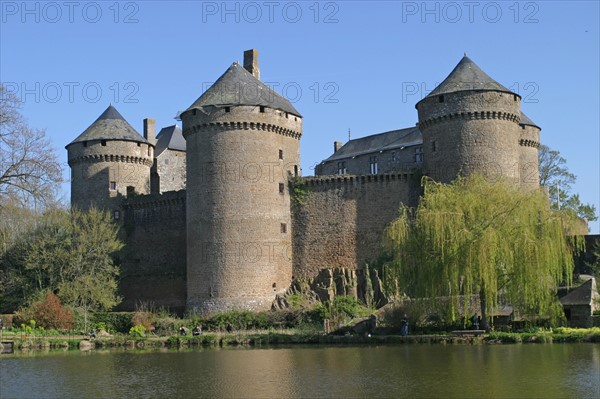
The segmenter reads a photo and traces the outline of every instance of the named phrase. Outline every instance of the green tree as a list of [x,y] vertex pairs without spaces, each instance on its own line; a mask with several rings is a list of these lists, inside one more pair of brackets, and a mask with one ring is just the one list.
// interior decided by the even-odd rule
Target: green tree
[[52,209],[45,212],[37,221],[34,229],[21,237],[3,258],[3,265],[2,283],[8,287],[3,294],[4,300],[11,298],[20,306],[34,300],[41,292],[49,290],[57,292],[63,304],[83,311],[86,330],[89,312],[99,310],[109,310],[121,301],[117,294],[117,278],[120,270],[115,264],[112,256],[124,246],[118,238],[118,226],[110,220],[109,214],[95,209],[85,212],[76,209],[69,211],[58,209]]
[[568,232],[575,227],[577,220],[571,213],[553,211],[543,191],[522,192],[508,182],[489,183],[481,176],[473,175],[466,178],[460,178],[448,186],[424,179],[424,194],[417,209],[401,208],[400,217],[387,228],[385,236],[386,247],[393,259],[384,267],[384,279],[387,291],[419,298],[436,298],[445,303],[450,302],[448,318],[455,321],[458,308],[468,309],[472,296],[479,296],[484,328],[488,328],[487,318],[498,305],[500,295],[523,314],[550,316],[555,321],[563,316],[556,295],[557,285],[562,282],[571,283],[573,266],[573,250],[582,249],[583,241],[580,236],[567,236]]
[[545,187],[548,191],[553,209],[570,209],[580,217],[590,221],[596,221],[598,218],[594,204],[583,204],[580,199],[579,194],[571,194],[571,187],[576,181],[576,176],[568,170],[566,159],[561,156],[559,151],[553,150],[545,145],[541,145],[539,149],[539,166],[540,184]]

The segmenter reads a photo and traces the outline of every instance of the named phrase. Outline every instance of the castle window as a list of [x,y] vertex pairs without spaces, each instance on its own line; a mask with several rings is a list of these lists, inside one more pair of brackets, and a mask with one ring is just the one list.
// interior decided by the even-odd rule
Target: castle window
[[114,191],[118,188],[117,187],[116,181],[110,181],[109,185],[109,189],[112,191]]
[[287,119],[289,116],[289,115],[286,111],[285,116]]
[[287,233],[287,224],[285,223],[281,223],[280,226],[280,232],[283,234]]
[[439,102],[442,103],[444,102],[444,95],[440,95],[438,98]]
[[294,176],[297,176],[295,177],[299,176],[299,174],[298,165],[294,165]]
[[518,95],[514,94],[514,99],[515,103],[517,100],[517,96]]
[[115,220],[119,220],[120,218],[120,211],[118,210],[114,210],[113,215],[113,219]]
[[195,116],[197,112],[196,111],[198,110],[194,109],[193,110],[192,114]]
[[265,111],[265,107],[264,106],[260,106],[260,113],[264,113]]
[[378,158],[377,156],[373,156],[371,157],[370,158],[370,173],[374,175],[378,174]]
[[345,162],[338,162],[337,167],[338,165],[338,170],[337,174],[345,174],[347,173],[346,164]]
[[436,152],[437,150],[437,141],[432,141],[431,144],[432,152]]
[[420,146],[415,148],[415,162],[419,163],[422,162],[423,162],[423,148]]
[[83,143],[83,147],[87,147],[87,141],[84,141]]
[[285,159],[283,157],[283,151],[281,148],[279,151],[279,159],[281,160]]
[[137,142],[137,146],[140,147],[141,145],[141,143],[139,142]]
[[283,183],[279,183],[279,192],[280,194],[284,194],[285,188],[285,184]]
[[102,146],[106,146],[106,140],[101,140],[101,144]]
[[230,107],[225,107],[224,109],[226,113],[229,113],[230,111]]

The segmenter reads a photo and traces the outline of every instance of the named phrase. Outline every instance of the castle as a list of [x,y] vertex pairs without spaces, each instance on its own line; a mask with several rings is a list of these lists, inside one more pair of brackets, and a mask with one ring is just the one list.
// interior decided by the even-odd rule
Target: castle
[[268,310],[278,295],[286,292],[295,277],[315,277],[324,269],[337,268],[351,274],[360,273],[364,265],[379,255],[384,227],[398,215],[399,204],[417,205],[420,192],[420,178],[423,174],[446,183],[458,176],[478,171],[494,178],[508,177],[527,190],[538,187],[538,151],[541,129],[520,111],[520,96],[493,80],[465,55],[444,81],[416,104],[418,124],[410,127],[334,144],[334,153],[317,166],[314,177],[300,176],[300,139],[302,135],[302,116],[290,102],[261,82],[256,49],[244,52],[243,66],[235,63],[207,90],[180,115],[182,127],[169,126],[157,133],[154,119],[144,119],[143,137],[110,105],[98,119],[66,147],[71,173],[71,205],[83,209],[95,206],[109,211],[121,223],[125,249],[120,253],[122,310],[133,309],[139,302],[148,302],[180,312],[187,310],[205,314],[232,309]]

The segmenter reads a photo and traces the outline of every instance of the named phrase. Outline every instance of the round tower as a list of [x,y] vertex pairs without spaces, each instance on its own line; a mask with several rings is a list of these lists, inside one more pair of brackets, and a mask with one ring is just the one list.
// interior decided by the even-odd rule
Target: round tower
[[521,113],[520,126],[519,151],[520,175],[520,183],[522,188],[531,190],[539,188],[539,156],[538,152],[540,144],[540,134],[541,128],[523,113]]
[[245,52],[245,68],[235,63],[192,105],[181,116],[187,151],[187,310],[206,314],[233,309],[264,310],[269,309],[276,294],[286,289],[291,282],[292,272],[291,246],[292,242],[289,182],[291,177],[299,174],[299,142],[302,132],[302,117],[289,102],[258,80],[257,52],[253,50]]
[[504,177],[517,181],[519,175],[520,97],[495,81],[486,74],[471,60],[465,56],[445,80],[428,95],[416,104],[419,121],[418,125],[423,135],[424,173],[435,180],[447,183],[453,180],[459,175],[465,176],[474,172],[482,173],[492,180]]
[[137,132],[121,115],[111,104],[100,116],[97,120],[72,142],[66,146],[68,153],[68,162],[71,169],[71,206],[85,210],[94,207],[110,211],[115,219],[120,219],[122,210],[121,201],[127,194],[128,188],[139,194],[146,194],[150,192],[150,170],[153,160],[154,146]]

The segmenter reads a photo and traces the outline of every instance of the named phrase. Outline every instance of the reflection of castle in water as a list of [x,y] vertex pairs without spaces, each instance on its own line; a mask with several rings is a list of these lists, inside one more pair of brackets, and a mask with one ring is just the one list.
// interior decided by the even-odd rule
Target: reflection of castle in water
[[525,189],[538,188],[538,150],[540,129],[520,111],[520,96],[496,82],[465,56],[439,86],[417,103],[418,125],[335,144],[333,154],[317,166],[315,177],[300,177],[300,138],[302,134],[302,116],[288,101],[261,82],[256,49],[244,52],[244,66],[235,63],[181,115],[182,126],[164,127],[156,137],[154,120],[145,118],[143,137],[111,106],[67,147],[72,174],[72,205],[84,209],[94,205],[109,210],[122,224],[126,246],[119,258],[122,264],[121,292],[125,299],[122,308],[131,310],[140,300],[181,311],[185,308],[206,313],[236,308],[269,309],[277,294],[284,293],[295,276],[315,277],[322,268],[361,269],[366,262],[378,256],[383,228],[396,217],[400,203],[417,205],[420,173],[445,182],[476,171],[510,178]]

